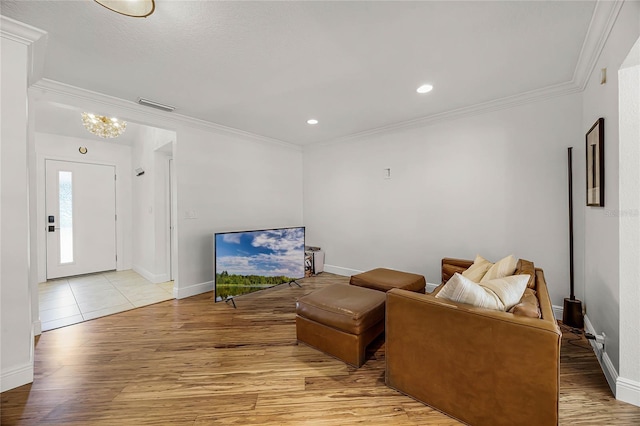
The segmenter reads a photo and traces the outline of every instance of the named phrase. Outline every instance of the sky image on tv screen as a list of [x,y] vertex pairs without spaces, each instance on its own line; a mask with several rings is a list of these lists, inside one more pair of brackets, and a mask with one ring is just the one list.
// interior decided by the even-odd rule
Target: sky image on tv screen
[[304,227],[254,231],[215,234],[216,290],[216,300],[232,297],[304,277]]

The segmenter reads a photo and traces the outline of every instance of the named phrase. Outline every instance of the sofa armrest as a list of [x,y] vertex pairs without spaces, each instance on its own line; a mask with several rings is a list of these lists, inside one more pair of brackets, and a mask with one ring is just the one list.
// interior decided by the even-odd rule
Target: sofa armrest
[[473,263],[473,261],[463,259],[451,258],[443,258],[441,262],[441,267],[442,283],[446,283],[456,272],[461,273],[470,267]]
[[508,313],[488,310],[397,289],[387,292],[386,309],[386,384],[466,423],[477,425],[504,425],[527,424],[547,425],[558,424],[559,360],[561,334],[555,322],[535,318],[517,317]]

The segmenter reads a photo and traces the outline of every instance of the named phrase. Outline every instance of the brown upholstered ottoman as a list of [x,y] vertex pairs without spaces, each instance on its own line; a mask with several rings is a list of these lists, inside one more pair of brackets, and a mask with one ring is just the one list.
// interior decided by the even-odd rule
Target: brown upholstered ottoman
[[369,288],[385,292],[394,288],[398,288],[419,293],[425,293],[426,281],[424,276],[416,274],[382,268],[378,268],[363,273],[351,276],[350,283],[352,285]]
[[298,340],[340,359],[349,364],[359,367],[364,363],[367,345],[383,332],[386,294],[370,289],[341,284],[333,284],[302,297],[296,302],[296,331]]

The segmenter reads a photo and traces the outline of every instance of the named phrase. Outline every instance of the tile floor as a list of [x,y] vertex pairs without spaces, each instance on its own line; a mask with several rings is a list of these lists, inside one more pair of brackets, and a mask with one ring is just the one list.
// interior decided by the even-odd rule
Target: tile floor
[[173,299],[173,281],[157,284],[151,283],[132,270],[115,271],[51,280],[39,284],[40,318],[43,332],[49,330],[155,303],[167,300]]

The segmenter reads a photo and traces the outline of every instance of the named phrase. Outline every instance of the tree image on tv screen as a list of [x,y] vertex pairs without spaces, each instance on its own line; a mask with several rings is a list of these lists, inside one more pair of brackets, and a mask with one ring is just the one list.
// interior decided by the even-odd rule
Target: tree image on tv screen
[[216,264],[215,291],[216,301],[220,301],[284,283],[288,283],[300,278],[304,277],[304,227],[259,231],[239,232],[219,234],[215,234],[215,260]]

